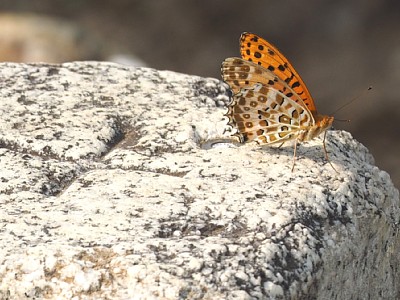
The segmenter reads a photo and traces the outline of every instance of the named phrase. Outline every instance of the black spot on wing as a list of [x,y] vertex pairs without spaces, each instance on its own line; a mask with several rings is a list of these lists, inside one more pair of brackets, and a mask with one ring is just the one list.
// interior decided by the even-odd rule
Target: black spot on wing
[[300,85],[301,84],[297,81],[295,82],[290,86],[293,88],[299,87]]
[[286,78],[284,81],[289,85],[290,85],[290,83],[293,79],[294,78],[294,74],[291,74],[291,77]]

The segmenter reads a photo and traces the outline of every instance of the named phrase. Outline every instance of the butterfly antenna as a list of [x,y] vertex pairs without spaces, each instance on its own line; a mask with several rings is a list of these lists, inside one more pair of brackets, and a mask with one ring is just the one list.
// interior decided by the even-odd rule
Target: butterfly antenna
[[[334,115],[339,111],[345,107],[351,104],[360,98],[367,92],[371,90],[372,90],[372,86],[369,86],[367,90],[366,90],[362,93],[352,99],[348,102],[341,106],[332,113],[331,115]],[[348,121],[348,122],[351,120],[342,120],[344,121]]]
[[349,119],[339,119],[335,118],[334,120],[336,121],[343,122],[348,122],[348,123],[352,121]]

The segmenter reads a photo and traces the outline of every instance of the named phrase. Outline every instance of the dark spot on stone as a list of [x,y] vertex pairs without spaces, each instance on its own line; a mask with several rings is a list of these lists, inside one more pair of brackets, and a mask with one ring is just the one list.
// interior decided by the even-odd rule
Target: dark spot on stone
[[25,105],[31,105],[36,103],[35,101],[29,100],[27,99],[25,95],[20,95],[17,100],[18,103]]
[[53,68],[49,68],[47,74],[48,76],[57,75],[59,74],[59,69]]

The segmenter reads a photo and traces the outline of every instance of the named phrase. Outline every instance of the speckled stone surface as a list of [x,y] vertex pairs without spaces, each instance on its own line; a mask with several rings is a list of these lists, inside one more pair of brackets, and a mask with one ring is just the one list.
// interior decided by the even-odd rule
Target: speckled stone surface
[[290,172],[292,165],[292,145],[280,149],[252,144],[239,145],[228,141],[216,143],[230,134],[222,117],[228,100],[227,87],[217,80],[143,68],[129,68],[111,63],[76,62],[59,65],[0,64],[0,299],[48,298],[52,299],[235,299],[397,299],[400,294],[399,194],[387,173],[376,168],[366,148],[357,142],[347,132],[329,131],[327,145],[330,158],[338,173],[324,160],[321,138],[300,146],[294,172]]

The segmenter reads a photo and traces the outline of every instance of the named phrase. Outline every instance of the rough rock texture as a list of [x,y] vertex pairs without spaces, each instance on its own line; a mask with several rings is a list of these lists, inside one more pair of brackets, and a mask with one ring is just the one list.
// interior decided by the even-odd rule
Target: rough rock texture
[[251,144],[241,145],[229,141],[217,142],[224,136],[225,122],[222,117],[228,99],[226,86],[217,80],[141,68],[128,68],[113,64],[76,62],[59,66],[51,65],[0,64],[0,112],[0,299],[40,298],[115,299],[392,299],[400,298],[400,278],[399,195],[387,173],[376,168],[366,148],[357,142],[347,132],[329,131],[327,147],[338,174],[324,159],[320,138],[299,147],[295,170],[291,173],[292,147],[274,148]]

